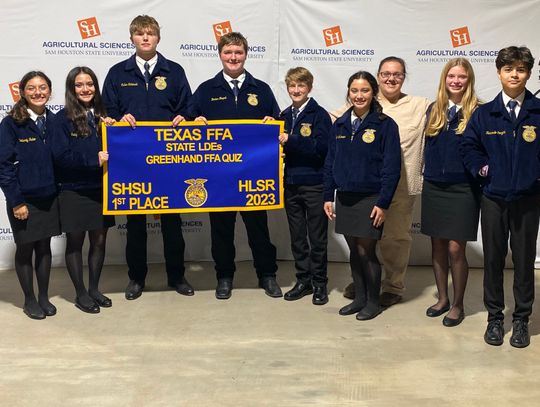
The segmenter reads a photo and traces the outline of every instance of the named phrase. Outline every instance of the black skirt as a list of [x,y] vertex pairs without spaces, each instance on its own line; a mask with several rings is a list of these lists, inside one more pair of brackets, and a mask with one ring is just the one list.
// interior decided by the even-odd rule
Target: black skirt
[[102,189],[88,189],[84,190],[62,190],[59,196],[60,220],[61,228],[62,232],[70,233],[87,231],[108,228],[115,225],[115,221],[114,216],[108,215],[103,215],[102,193]]
[[24,220],[16,219],[13,213],[13,207],[7,207],[7,214],[13,234],[15,243],[20,244],[35,242],[43,239],[61,234],[60,228],[59,217],[58,200],[56,196],[33,198],[27,198],[25,203],[29,211],[28,218]]
[[422,195],[421,228],[421,233],[436,238],[467,241],[476,241],[479,221],[480,199],[480,189],[472,186],[468,183],[458,183],[454,184],[433,182],[425,180]]
[[383,227],[374,227],[370,215],[378,199],[378,194],[372,195],[368,195],[360,193],[350,192],[342,192],[338,191],[336,198],[336,209],[335,232],[343,235],[380,240],[382,235]]

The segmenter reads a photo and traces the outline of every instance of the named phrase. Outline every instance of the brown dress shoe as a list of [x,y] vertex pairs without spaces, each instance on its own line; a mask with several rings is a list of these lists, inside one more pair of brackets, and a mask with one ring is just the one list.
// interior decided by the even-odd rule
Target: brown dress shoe
[[343,294],[344,297],[352,300],[355,298],[355,294],[354,283],[351,282],[350,284],[345,287]]
[[387,292],[383,292],[380,297],[380,305],[384,307],[389,307],[395,304],[396,304],[402,300],[402,296],[401,295]]

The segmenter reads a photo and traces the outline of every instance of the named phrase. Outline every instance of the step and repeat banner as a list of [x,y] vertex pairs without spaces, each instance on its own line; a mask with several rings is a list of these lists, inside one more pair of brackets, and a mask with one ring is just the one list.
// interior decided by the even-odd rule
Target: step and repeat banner
[[[281,108],[289,106],[284,80],[285,73],[290,67],[305,66],[316,76],[312,96],[329,111],[339,108],[345,101],[347,78],[359,69],[376,73],[379,61],[389,55],[399,56],[407,62],[408,75],[403,88],[404,92],[434,99],[441,69],[449,58],[468,57],[476,72],[476,90],[484,101],[492,99],[500,89],[494,62],[500,48],[510,45],[527,45],[537,59],[528,87],[533,93],[540,89],[540,38],[534,30],[540,20],[540,0],[504,1],[500,0],[454,1],[449,3],[420,0],[326,0],[282,0],[262,1],[200,0],[196,2],[164,0],[69,1],[52,0],[48,2],[3,0],[0,21],[6,38],[0,51],[0,118],[5,116],[19,96],[18,81],[29,70],[43,70],[53,80],[53,92],[49,107],[52,111],[61,110],[64,102],[64,82],[68,71],[75,66],[86,65],[96,71],[101,85],[109,68],[135,53],[129,37],[129,24],[136,15],[148,14],[156,18],[162,28],[158,52],[183,65],[193,92],[201,82],[214,76],[221,68],[216,45],[220,36],[231,31],[240,31],[247,37],[250,45],[246,69],[272,86]],[[208,214],[204,213],[182,214],[187,260],[211,260]],[[288,228],[284,209],[269,211],[269,226],[280,259],[291,259]],[[108,264],[124,264],[126,225],[125,216],[117,216],[117,225],[110,229],[106,260]],[[420,208],[417,204],[412,225],[413,247],[410,264],[422,265],[431,264],[431,246],[428,238],[420,234]],[[15,246],[5,211],[0,209],[0,269],[13,268]],[[147,215],[148,257],[153,262],[162,262],[162,244],[159,215]],[[342,237],[334,234],[332,224],[328,254],[331,260],[348,261],[348,251]],[[243,225],[239,219],[236,238],[238,260],[252,258]],[[62,265],[65,239],[61,236],[52,239],[54,266]],[[469,262],[473,266],[482,266],[482,249],[480,241],[468,245]]]

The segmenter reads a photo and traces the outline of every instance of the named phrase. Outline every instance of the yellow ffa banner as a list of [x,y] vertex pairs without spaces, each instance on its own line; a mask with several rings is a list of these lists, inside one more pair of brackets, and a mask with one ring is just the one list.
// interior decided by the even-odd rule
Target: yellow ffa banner
[[170,122],[138,122],[136,127],[132,128],[126,123],[118,123],[112,126],[103,126],[103,149],[109,152],[109,161],[105,164],[104,179],[104,214],[149,214],[274,209],[283,208],[283,166],[279,135],[283,130],[283,121],[273,121],[264,123],[260,120],[230,120],[226,121],[210,121],[206,126],[197,122],[184,122],[173,128]]

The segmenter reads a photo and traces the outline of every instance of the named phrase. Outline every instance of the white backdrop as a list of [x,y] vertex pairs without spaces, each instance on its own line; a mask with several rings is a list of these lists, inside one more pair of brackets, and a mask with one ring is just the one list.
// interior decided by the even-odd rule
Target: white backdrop
[[[70,1],[50,0],[45,4],[36,0],[3,0],[0,24],[4,31],[4,39],[0,54],[0,118],[10,110],[17,95],[17,82],[25,72],[35,69],[44,70],[53,80],[53,94],[49,107],[55,112],[63,106],[64,83],[67,72],[74,66],[86,65],[95,70],[102,84],[109,67],[133,54],[128,28],[133,17],[139,14],[153,15],[162,27],[159,51],[184,66],[193,91],[203,81],[213,76],[222,68],[217,55],[216,36],[229,30],[240,31],[248,38],[250,46],[246,68],[253,74],[271,85],[283,109],[289,104],[283,78],[290,66],[306,66],[315,76],[313,95],[330,112],[344,103],[347,78],[360,68],[375,73],[380,60],[391,54],[406,59],[408,74],[403,91],[433,99],[441,68],[450,57],[465,56],[471,60],[477,76],[477,92],[486,101],[492,99],[499,89],[494,63],[498,49],[508,45],[527,45],[536,57],[540,57],[540,40],[535,30],[540,17],[540,0],[519,0],[512,2],[497,0],[438,2],[423,0],[266,0],[200,0],[196,2],[180,0],[162,0]],[[211,260],[208,215],[204,214],[183,215],[183,230],[186,241],[186,260]],[[280,259],[291,259],[287,224],[284,211],[272,211],[269,215],[271,233]],[[110,264],[124,264],[125,217],[117,217],[117,226],[110,229],[106,262]],[[420,234],[420,209],[417,205],[411,230],[413,234],[412,264],[430,264],[430,240]],[[0,269],[12,268],[15,247],[5,211],[0,210]],[[162,262],[162,246],[158,218],[148,215],[149,257],[150,262]],[[330,260],[347,261],[347,250],[341,236],[331,233],[329,247]],[[237,259],[250,259],[250,254],[241,220],[239,220],[237,238]],[[64,238],[60,236],[52,240],[54,266],[63,264]],[[472,266],[482,266],[481,243],[469,244],[469,261]],[[528,88],[534,92],[540,88],[540,71],[536,64]]]

